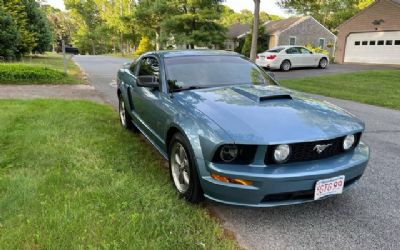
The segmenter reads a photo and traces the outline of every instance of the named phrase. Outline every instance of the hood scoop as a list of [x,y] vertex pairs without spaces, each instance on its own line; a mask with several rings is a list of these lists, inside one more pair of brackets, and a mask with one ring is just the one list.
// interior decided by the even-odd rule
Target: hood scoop
[[262,91],[255,89],[248,89],[250,88],[245,89],[241,88],[235,88],[232,88],[235,92],[244,96],[256,102],[262,102],[272,100],[292,100],[292,96],[284,92],[271,90],[267,90],[265,89]]

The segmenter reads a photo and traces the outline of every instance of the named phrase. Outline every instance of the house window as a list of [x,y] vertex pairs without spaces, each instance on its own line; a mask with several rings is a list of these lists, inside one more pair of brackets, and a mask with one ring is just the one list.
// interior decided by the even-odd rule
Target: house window
[[360,45],[360,41],[355,41],[355,46],[359,46]]
[[319,41],[319,47],[323,49],[325,48],[325,38],[320,38]]
[[376,41],[375,40],[371,40],[369,43],[369,45],[376,45]]
[[296,37],[290,37],[289,41],[289,45],[296,45]]
[[400,40],[395,40],[394,44],[396,45],[400,45]]
[[362,45],[368,45],[368,41],[362,41]]
[[384,40],[379,40],[377,44],[380,45],[384,45]]
[[386,45],[393,45],[393,41],[391,40],[386,40]]

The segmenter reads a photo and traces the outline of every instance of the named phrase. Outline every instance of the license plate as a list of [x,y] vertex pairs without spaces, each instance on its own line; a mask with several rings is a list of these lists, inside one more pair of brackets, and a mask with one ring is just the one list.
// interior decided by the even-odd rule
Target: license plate
[[342,176],[332,177],[334,178],[325,179],[317,181],[315,188],[314,199],[315,200],[317,200],[326,196],[338,194],[342,194],[345,180],[345,176],[343,174]]

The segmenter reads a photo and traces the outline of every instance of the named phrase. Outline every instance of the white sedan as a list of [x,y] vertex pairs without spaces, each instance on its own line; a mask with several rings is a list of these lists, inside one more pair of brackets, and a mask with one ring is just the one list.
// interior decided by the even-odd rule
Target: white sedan
[[256,64],[262,67],[272,69],[280,69],[283,71],[288,71],[292,68],[301,67],[318,67],[324,69],[328,66],[329,62],[327,55],[318,53],[314,53],[304,47],[298,46],[279,46],[272,49],[266,51],[257,55]]

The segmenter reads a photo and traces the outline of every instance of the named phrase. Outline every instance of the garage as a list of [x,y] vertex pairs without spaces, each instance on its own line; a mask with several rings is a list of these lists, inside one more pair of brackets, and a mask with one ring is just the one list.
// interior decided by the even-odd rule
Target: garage
[[388,64],[400,64],[400,30],[395,32],[374,32],[358,33],[350,34],[347,39],[346,43],[345,54],[344,62],[365,63]]
[[336,46],[335,63],[359,63],[382,64],[395,64],[400,65],[400,0],[375,0],[372,4],[344,22],[337,28],[338,32]]

